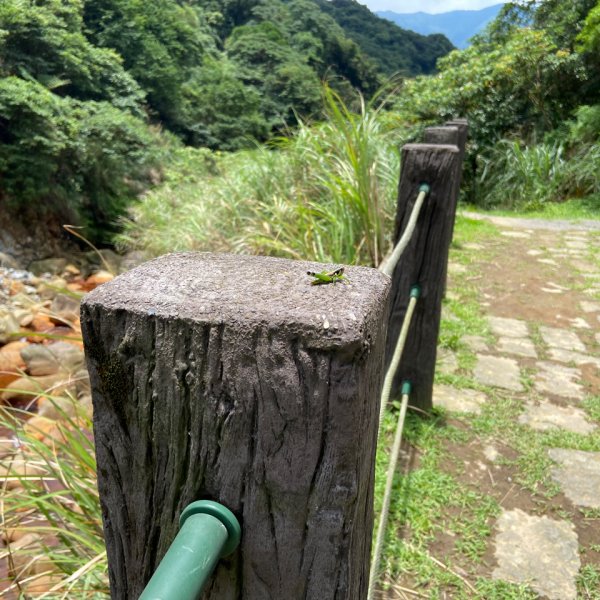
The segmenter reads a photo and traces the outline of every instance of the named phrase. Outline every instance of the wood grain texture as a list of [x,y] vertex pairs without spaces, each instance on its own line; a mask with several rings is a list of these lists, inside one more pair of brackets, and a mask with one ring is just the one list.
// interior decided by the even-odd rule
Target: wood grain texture
[[[457,119],[459,120],[447,122],[445,126],[435,127],[429,127],[424,130],[423,139],[423,143],[454,145],[458,147],[460,167],[455,182],[455,188],[449,198],[455,203],[451,209],[453,213],[451,241],[453,237],[456,217],[456,213],[462,179],[462,174],[464,167],[464,160],[468,131],[467,121],[463,119]],[[444,297],[447,289],[447,262],[443,277],[444,285]]]
[[234,512],[242,524],[242,544],[232,557],[222,560],[203,598],[213,600],[254,599],[361,599],[366,597],[372,523],[374,466],[389,279],[372,268],[346,268],[350,283],[311,287],[306,271],[336,266],[270,258],[194,253],[165,256],[132,270],[88,295],[82,305],[82,326],[92,386],[99,482],[113,599],[137,598],[176,533],[176,523],[181,510],[192,500],[206,498],[222,502]]
[[430,192],[425,199],[414,235],[397,265],[392,277],[391,307],[386,346],[386,367],[391,360],[407,306],[411,288],[415,285],[421,286],[421,296],[417,304],[405,349],[392,389],[392,396],[399,396],[402,382],[408,379],[413,385],[410,404],[429,411],[432,404],[432,390],[446,269],[456,204],[456,181],[460,167],[460,150],[454,145],[409,144],[403,147],[394,241],[398,241],[407,224],[421,184],[426,183],[430,185]]

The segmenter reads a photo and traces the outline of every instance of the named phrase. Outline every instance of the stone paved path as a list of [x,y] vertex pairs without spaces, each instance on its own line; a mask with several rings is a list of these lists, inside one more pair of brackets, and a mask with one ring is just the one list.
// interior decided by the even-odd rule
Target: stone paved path
[[[575,226],[564,223],[507,219],[494,219],[500,230],[500,243],[508,263],[514,258],[507,272],[494,278],[494,265],[501,269],[503,264],[487,265],[479,290],[494,343],[476,335],[463,340],[477,355],[471,374],[478,384],[504,397],[518,400],[522,407],[517,423],[534,431],[551,432],[569,432],[574,436],[596,435],[598,425],[583,408],[586,399],[600,396],[600,221]],[[582,528],[574,524],[569,516],[600,509],[600,452],[550,446],[546,455],[552,463],[551,478],[564,498],[564,518],[549,517],[530,509],[503,509],[494,526],[493,548],[495,564],[491,577],[529,586],[543,599],[574,600],[580,597],[600,598],[600,589],[592,591],[598,595],[577,596],[577,579],[582,563]],[[479,413],[489,399],[485,393],[436,385],[434,403],[453,411]],[[589,547],[600,549],[600,512],[592,513],[587,526],[596,530],[588,533],[597,541]],[[585,438],[575,437],[573,445]]]

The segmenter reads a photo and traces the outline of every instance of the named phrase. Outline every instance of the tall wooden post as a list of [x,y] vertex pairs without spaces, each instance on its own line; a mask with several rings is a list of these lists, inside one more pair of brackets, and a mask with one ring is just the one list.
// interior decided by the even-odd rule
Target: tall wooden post
[[[464,118],[458,118],[446,122],[444,126],[457,127],[459,131],[459,141],[458,145],[460,152],[460,159],[461,163],[460,176],[457,184],[459,189],[465,177],[464,176],[465,171],[468,171],[467,165],[465,161],[467,143],[469,131],[468,121]],[[473,190],[476,183],[476,174],[474,169],[469,178],[470,182],[470,190],[472,196]],[[476,162],[473,154],[472,159],[476,164]]]
[[373,514],[374,462],[390,279],[372,268],[347,267],[348,283],[312,286],[306,271],[334,267],[281,259],[204,253],[182,253],[156,259],[122,275],[86,296],[82,306],[82,327],[92,386],[99,485],[113,599],[137,599],[176,533],[176,522],[184,506],[197,499],[214,499],[231,509],[242,524],[241,546],[232,557],[223,560],[203,597],[212,600],[358,600],[366,597]]
[[421,184],[427,184],[431,187],[422,208],[415,232],[396,267],[392,276],[391,308],[386,345],[386,366],[390,363],[407,306],[411,288],[415,285],[421,286],[421,295],[416,307],[404,352],[392,389],[392,395],[399,396],[402,381],[407,380],[412,382],[411,404],[425,410],[431,409],[437,345],[448,256],[456,204],[457,182],[460,166],[460,151],[456,145],[409,144],[402,148],[402,162],[394,243],[398,241],[407,224]]
[[[445,126],[437,127],[429,127],[424,130],[423,143],[454,145],[458,147],[460,167],[455,182],[455,188],[449,198],[455,204],[451,209],[453,213],[452,222],[452,232],[449,240],[452,241],[456,217],[456,213],[462,178],[462,173],[464,166],[464,158],[466,150],[466,144],[468,133],[468,128],[467,121],[462,119],[458,119],[455,121],[449,121]],[[444,297],[447,289],[447,261],[443,277],[444,285]]]

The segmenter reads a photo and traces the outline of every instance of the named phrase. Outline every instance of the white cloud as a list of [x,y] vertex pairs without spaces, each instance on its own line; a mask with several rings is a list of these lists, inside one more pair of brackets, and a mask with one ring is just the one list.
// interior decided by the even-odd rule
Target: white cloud
[[371,11],[391,11],[399,13],[412,13],[416,12],[439,13],[457,10],[478,10],[496,4],[503,3],[507,0],[422,0],[418,1],[412,0],[358,0],[362,4],[366,4]]

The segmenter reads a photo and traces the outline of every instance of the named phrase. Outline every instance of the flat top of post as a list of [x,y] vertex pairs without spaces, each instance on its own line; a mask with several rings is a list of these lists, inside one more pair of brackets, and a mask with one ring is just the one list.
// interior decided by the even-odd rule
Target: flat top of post
[[166,255],[146,263],[99,287],[85,297],[84,302],[87,306],[100,305],[107,310],[119,310],[158,317],[184,319],[212,324],[230,322],[264,323],[269,327],[301,326],[303,333],[327,331],[329,337],[355,339],[366,319],[387,297],[390,279],[375,269],[363,267],[346,267],[345,274],[349,281],[311,286],[312,277],[307,275],[307,271],[333,270],[339,266],[269,257],[187,252]]

